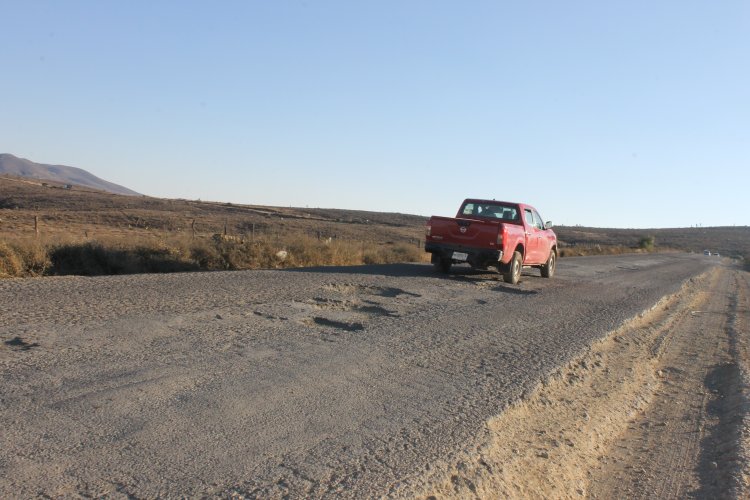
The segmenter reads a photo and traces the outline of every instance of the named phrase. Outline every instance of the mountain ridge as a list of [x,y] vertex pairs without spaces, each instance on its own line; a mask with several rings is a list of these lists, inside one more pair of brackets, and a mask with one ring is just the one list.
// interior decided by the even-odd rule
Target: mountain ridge
[[42,164],[7,153],[0,153],[0,174],[10,175],[37,180],[47,180],[67,184],[88,187],[116,194],[135,196],[140,196],[140,194],[123,186],[102,179],[81,168],[62,165]]

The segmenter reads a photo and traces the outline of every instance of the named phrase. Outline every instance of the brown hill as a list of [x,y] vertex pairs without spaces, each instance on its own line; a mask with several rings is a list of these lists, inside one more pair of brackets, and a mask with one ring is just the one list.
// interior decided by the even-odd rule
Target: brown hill
[[41,164],[9,154],[0,154],[0,174],[15,176],[39,180],[46,180],[66,185],[83,186],[118,194],[127,195],[139,195],[136,192],[119,185],[101,179],[82,169],[68,166]]
[[0,175],[0,236],[32,234],[34,217],[38,217],[40,233],[49,236],[82,237],[86,235],[131,237],[136,236],[162,236],[178,233],[191,233],[194,226],[198,235],[221,233],[238,236],[271,234],[275,236],[301,234],[315,237],[380,242],[415,242],[423,237],[425,218],[406,214],[330,209],[272,207],[174,199],[165,199],[142,196],[125,196],[80,188],[68,190],[47,183]]

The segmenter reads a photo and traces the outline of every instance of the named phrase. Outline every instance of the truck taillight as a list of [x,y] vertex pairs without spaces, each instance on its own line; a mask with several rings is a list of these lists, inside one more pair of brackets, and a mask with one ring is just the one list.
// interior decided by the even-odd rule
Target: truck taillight
[[431,225],[426,225],[426,236],[429,237],[431,236]]
[[497,240],[496,238],[497,247],[502,247],[503,243],[503,230],[502,226],[498,229]]

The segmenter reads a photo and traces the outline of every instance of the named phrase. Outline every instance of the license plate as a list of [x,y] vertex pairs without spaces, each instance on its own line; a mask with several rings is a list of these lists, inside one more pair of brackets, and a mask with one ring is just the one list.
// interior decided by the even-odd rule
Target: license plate
[[466,261],[468,257],[468,253],[457,252],[453,252],[452,258],[453,260],[462,261]]

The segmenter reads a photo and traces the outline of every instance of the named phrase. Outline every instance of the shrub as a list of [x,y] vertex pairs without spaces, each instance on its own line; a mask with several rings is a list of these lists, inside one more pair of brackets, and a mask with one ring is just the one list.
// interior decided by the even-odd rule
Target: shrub
[[655,243],[655,237],[653,236],[645,236],[647,237],[642,237],[639,242],[639,248],[645,250],[650,251],[654,249]]
[[50,253],[51,269],[53,274],[66,275],[70,274],[79,275],[111,275],[141,273],[157,273],[195,270],[199,268],[195,263],[181,257],[181,253],[174,249],[141,245],[132,247],[106,246],[99,242],[86,242],[59,245],[53,248]]
[[42,276],[46,274],[51,267],[51,263],[47,247],[38,241],[31,241],[14,245],[15,251],[20,258],[23,264],[22,274],[25,276]]
[[215,269],[219,268],[221,259],[215,247],[208,242],[204,242],[200,240],[196,240],[196,242],[189,247],[189,255],[191,260],[202,270]]
[[161,273],[180,272],[199,270],[199,266],[194,262],[190,261],[187,257],[183,257],[183,253],[178,248],[168,248],[139,246],[134,249],[134,253],[137,257],[136,262],[137,270],[133,272]]
[[66,275],[70,274],[79,275],[89,275],[120,274],[119,272],[125,265],[124,261],[114,262],[114,266],[110,265],[111,256],[99,242],[88,242],[81,244],[65,244],[55,247],[51,250],[50,257],[52,264],[52,269],[54,274]]
[[21,276],[23,269],[23,264],[21,259],[16,252],[13,247],[3,242],[0,242],[0,277],[16,277]]

